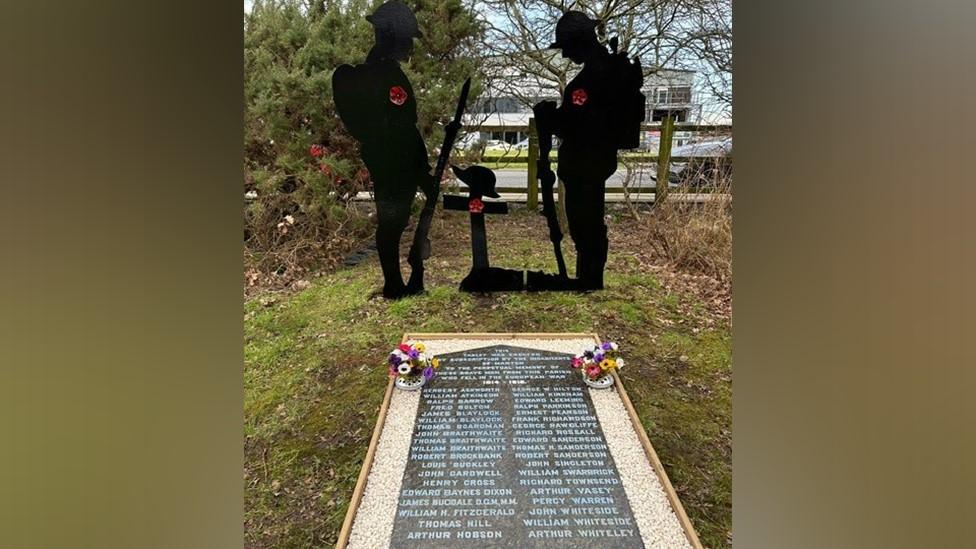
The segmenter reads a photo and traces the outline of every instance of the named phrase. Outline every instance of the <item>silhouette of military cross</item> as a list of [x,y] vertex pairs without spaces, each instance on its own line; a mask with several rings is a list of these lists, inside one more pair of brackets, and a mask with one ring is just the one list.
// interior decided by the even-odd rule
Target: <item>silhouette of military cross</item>
[[484,202],[475,197],[466,197],[455,195],[444,195],[444,208],[447,210],[468,211],[470,215],[473,269],[484,269],[490,267],[488,255],[485,214],[508,214],[508,203],[490,202]]

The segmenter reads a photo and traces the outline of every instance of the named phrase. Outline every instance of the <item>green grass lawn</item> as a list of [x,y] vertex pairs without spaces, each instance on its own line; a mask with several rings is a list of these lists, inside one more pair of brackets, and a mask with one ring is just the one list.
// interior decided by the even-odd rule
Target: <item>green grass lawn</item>
[[[405,332],[596,332],[619,343],[628,364],[620,373],[647,431],[705,547],[731,547],[731,339],[729,321],[712,318],[704,305],[688,293],[669,293],[639,254],[644,241],[623,219],[611,225],[611,251],[605,291],[586,294],[564,293],[467,295],[455,288],[470,266],[467,215],[438,211],[432,230],[433,255],[428,262],[428,294],[393,302],[370,296],[382,285],[376,256],[355,267],[344,268],[313,279],[310,287],[296,294],[262,294],[245,302],[245,528],[248,547],[301,547],[333,545],[353,491],[387,382],[385,357]],[[493,264],[511,268],[554,269],[544,218],[524,212],[488,218],[489,240]],[[568,265],[575,264],[568,237],[564,244]]]
[[[492,170],[512,170],[526,172],[529,166],[525,163],[501,162],[487,161],[478,163],[478,165],[486,167]],[[552,167],[555,171],[556,166],[554,163]]]

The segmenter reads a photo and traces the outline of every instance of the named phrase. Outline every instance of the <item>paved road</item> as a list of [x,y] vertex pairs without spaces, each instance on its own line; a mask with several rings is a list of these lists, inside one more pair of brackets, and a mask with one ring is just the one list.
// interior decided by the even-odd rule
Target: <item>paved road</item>
[[[635,177],[635,181],[631,186],[631,200],[638,202],[646,202],[653,201],[656,174],[655,167],[642,169]],[[494,171],[496,175],[496,187],[503,189],[527,189],[527,172],[523,170],[500,169]],[[689,194],[673,195],[671,199],[683,202],[693,202],[697,203],[714,200],[729,200],[731,195],[723,194]],[[524,202],[526,198],[525,191],[501,191],[501,199],[512,202]],[[625,172],[619,169],[608,179],[607,187],[614,188],[621,188]],[[624,202],[624,195],[619,192],[607,192],[606,197],[606,202]],[[362,192],[357,195],[356,200],[371,200],[371,194]]]
[[[503,188],[527,188],[527,170],[498,169],[500,170],[494,170],[496,177],[496,186]],[[646,168],[634,174],[634,179],[631,185],[632,190],[639,187],[652,190],[656,184],[656,170]],[[612,187],[621,188],[625,173],[623,170],[618,170],[607,180],[607,187]]]
[[[710,193],[702,194],[683,193],[677,194],[672,193],[669,197],[672,201],[691,203],[700,203],[712,201],[727,201],[731,199],[731,195],[727,194]],[[500,201],[525,203],[527,199],[526,192],[500,192]],[[630,198],[634,202],[653,202],[654,198],[654,192],[647,188],[647,192],[633,193]],[[607,193],[605,199],[607,203],[625,201],[623,193]],[[360,201],[373,201],[372,195],[367,192],[361,192],[356,195],[355,200]],[[422,195],[418,192],[418,199],[423,199]]]

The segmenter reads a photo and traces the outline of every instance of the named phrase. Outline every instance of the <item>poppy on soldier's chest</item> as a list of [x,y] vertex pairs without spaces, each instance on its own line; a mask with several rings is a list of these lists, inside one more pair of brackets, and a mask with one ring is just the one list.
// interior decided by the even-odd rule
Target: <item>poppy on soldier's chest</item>
[[573,91],[571,95],[571,99],[573,104],[577,106],[581,106],[585,104],[588,99],[588,95],[585,89],[580,88]]
[[390,88],[389,97],[390,102],[396,105],[401,106],[405,103],[408,97],[406,92],[403,87],[399,86],[394,86]]

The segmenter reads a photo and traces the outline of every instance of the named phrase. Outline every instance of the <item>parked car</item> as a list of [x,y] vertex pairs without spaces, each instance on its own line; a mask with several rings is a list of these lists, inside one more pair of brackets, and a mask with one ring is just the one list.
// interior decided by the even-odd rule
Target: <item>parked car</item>
[[669,186],[687,184],[693,189],[700,190],[712,186],[717,179],[727,179],[731,176],[732,166],[731,162],[727,157],[732,154],[732,136],[711,138],[671,148],[671,157],[699,157],[691,161],[671,162],[669,166]]
[[483,142],[478,132],[471,132],[462,136],[458,141],[457,146],[463,150],[470,150],[481,146]]
[[724,136],[726,137],[711,138],[678,146],[672,147],[671,156],[690,156],[717,157],[728,156],[732,150],[732,136]]
[[[529,139],[527,138],[513,145],[512,147],[517,150],[528,150],[529,144]],[[559,145],[561,141],[558,137],[554,137],[552,141],[552,150],[558,149]]]
[[487,146],[490,148],[498,148],[509,149],[513,145],[503,140],[493,139],[487,141]]

